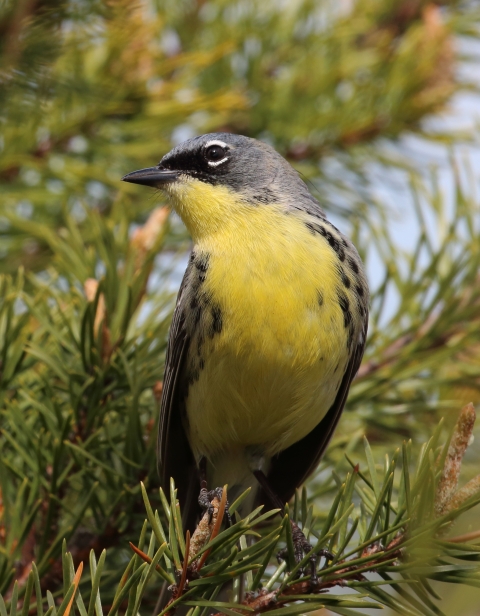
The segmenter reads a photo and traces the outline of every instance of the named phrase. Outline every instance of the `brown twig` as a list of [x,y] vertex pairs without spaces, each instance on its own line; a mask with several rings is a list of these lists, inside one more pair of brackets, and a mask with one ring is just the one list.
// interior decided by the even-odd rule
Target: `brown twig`
[[480,530],[476,530],[456,537],[446,539],[446,541],[450,542],[451,543],[466,543],[474,540],[480,538]]
[[217,519],[218,509],[220,502],[218,499],[214,499],[212,503],[214,510],[211,521],[208,512],[205,513],[196,528],[191,538],[189,554],[188,558],[189,562],[193,564],[193,562],[200,551],[210,538]]
[[[221,500],[218,506],[216,518],[212,532],[210,538],[211,542],[218,534],[220,530],[221,524],[223,520],[227,499],[227,490],[224,486]],[[209,555],[211,550],[207,549],[202,555],[195,569],[197,573],[201,570]],[[214,501],[218,501],[218,499],[214,499]],[[216,507],[215,506],[214,502],[211,503]]]
[[[333,587],[338,585],[343,586],[348,580],[355,579],[363,582],[365,572],[373,570],[379,565],[385,562],[401,558],[401,545],[405,538],[404,533],[390,542],[387,547],[383,549],[378,546],[374,546],[373,551],[378,551],[378,558],[365,565],[356,565],[348,566],[348,561],[345,561],[346,567],[335,572],[332,577],[328,576],[317,584],[313,585],[307,580],[298,582],[282,590],[278,589],[272,591],[262,590],[255,595],[248,596],[239,606],[233,610],[246,616],[252,614],[252,609],[255,614],[267,612],[278,608],[278,606],[295,600],[295,596],[302,595],[321,594]],[[250,610],[242,610],[242,606],[248,607]],[[218,613],[213,616],[223,616]]]
[[[213,507],[213,513],[210,520],[210,513],[206,511],[194,532],[192,538],[189,531],[186,532],[185,555],[179,584],[168,587],[172,594],[165,608],[166,609],[170,604],[181,596],[188,585],[188,578],[197,578],[201,569],[206,561],[210,552],[210,548],[205,551],[197,562],[195,562],[197,555],[207,542],[212,540],[218,535],[224,515],[227,499],[227,490],[225,486],[223,489],[221,500],[215,497],[211,503]],[[170,614],[175,608],[171,610],[167,610],[166,615]],[[130,544],[134,549],[134,545]]]

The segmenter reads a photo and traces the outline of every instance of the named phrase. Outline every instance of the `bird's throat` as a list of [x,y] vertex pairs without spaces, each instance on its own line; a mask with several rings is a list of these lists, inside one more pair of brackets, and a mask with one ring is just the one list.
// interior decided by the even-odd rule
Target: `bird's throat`
[[199,241],[237,223],[241,220],[248,222],[248,214],[254,206],[242,200],[241,196],[225,186],[216,186],[196,179],[184,174],[177,181],[170,184],[165,189],[172,201],[172,206],[181,218],[195,242]]

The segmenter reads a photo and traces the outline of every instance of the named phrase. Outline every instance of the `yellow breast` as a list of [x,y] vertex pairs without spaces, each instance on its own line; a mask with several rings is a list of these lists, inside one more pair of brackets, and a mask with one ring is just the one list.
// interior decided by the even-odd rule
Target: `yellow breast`
[[279,452],[309,433],[319,422],[332,404],[340,384],[349,355],[344,315],[338,301],[339,275],[337,256],[326,241],[310,232],[301,218],[278,209],[249,206],[248,216],[232,216],[231,224],[224,225],[216,232],[200,239],[195,246],[195,252],[208,255],[208,269],[201,289],[221,314],[221,327],[213,337],[204,336],[200,373],[189,389],[187,407],[191,444],[196,454],[211,457],[222,451],[259,444],[268,456]]

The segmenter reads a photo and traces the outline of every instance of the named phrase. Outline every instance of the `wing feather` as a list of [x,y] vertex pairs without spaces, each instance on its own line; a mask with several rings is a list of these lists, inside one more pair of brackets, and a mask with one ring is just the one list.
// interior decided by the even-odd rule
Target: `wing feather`
[[191,340],[186,327],[186,313],[187,285],[191,268],[190,263],[185,273],[178,295],[170,330],[167,351],[159,422],[158,445],[158,460],[161,485],[168,495],[170,478],[174,478],[180,502],[182,505],[185,528],[193,529],[198,510],[197,500],[199,489],[198,472],[188,440],[185,427],[186,420],[185,402],[188,390],[185,375],[185,364]]

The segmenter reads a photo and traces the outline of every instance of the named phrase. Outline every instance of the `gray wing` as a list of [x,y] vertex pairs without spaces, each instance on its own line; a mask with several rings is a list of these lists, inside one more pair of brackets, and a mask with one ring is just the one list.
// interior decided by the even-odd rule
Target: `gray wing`
[[[351,384],[359,368],[364,352],[368,321],[368,311],[365,317],[362,333],[349,361],[337,395],[332,405],[323,419],[308,435],[279,454],[272,459],[268,475],[268,481],[272,490],[278,495],[283,503],[289,502],[296,490],[316,468],[336,428],[345,404]],[[276,505],[270,501],[267,495],[262,491],[259,495],[259,502],[272,508]]]
[[190,447],[185,429],[186,416],[185,403],[187,392],[187,384],[185,376],[185,363],[190,343],[190,338],[187,331],[185,314],[186,304],[186,288],[191,266],[189,262],[180,288],[170,330],[167,349],[159,423],[158,444],[158,461],[161,484],[168,497],[170,478],[174,478],[183,512],[184,526],[192,530],[198,510],[199,477],[193,454]]

